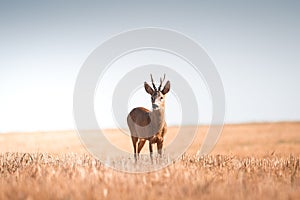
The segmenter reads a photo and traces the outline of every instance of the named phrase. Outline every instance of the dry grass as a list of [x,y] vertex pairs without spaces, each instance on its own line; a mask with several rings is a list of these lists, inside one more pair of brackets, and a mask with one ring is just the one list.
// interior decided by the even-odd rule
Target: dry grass
[[18,153],[2,153],[0,157],[1,189],[0,198],[5,199],[127,199],[200,199],[300,199],[299,157],[290,156],[284,157],[279,157],[275,155],[271,155],[263,157],[242,157],[222,155],[207,156],[203,157],[187,156],[183,156],[177,163],[157,172],[142,174],[129,174],[115,171],[105,167],[95,159],[87,155],[66,154],[60,155],[56,155],[38,153],[34,154]]
[[[120,172],[106,167],[92,157],[88,155],[73,132],[38,133],[16,134],[0,134],[0,180],[0,199],[264,199],[300,199],[300,171],[299,167],[300,153],[300,123],[279,123],[275,124],[227,125],[224,130],[219,142],[212,154],[204,157],[196,157],[195,153],[208,127],[202,127],[188,152],[175,163],[166,168],[156,172],[140,174],[132,174]],[[126,140],[119,144],[123,148],[131,148],[130,140]],[[135,167],[144,167],[144,163],[140,162]],[[113,141],[119,138],[115,135],[109,138]]]

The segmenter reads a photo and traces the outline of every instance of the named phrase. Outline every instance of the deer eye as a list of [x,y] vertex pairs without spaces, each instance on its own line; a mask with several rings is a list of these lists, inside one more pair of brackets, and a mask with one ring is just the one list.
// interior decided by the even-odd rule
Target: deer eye
[[161,100],[163,100],[163,97],[160,97]]

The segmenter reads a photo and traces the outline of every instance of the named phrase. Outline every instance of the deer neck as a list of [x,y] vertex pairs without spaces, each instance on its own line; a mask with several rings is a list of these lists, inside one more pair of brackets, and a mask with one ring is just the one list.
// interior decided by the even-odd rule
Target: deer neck
[[161,132],[159,131],[163,128],[165,121],[165,110],[163,106],[162,108],[154,110],[152,110],[151,114],[150,112],[150,117],[152,126],[156,133],[157,132]]

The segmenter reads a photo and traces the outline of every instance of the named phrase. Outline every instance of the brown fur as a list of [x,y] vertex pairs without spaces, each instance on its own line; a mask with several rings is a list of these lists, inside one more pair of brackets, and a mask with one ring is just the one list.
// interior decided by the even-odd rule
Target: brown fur
[[[152,83],[154,90],[145,82],[144,86],[147,93],[151,94],[152,105],[154,109],[151,111],[145,108],[141,107],[134,108],[128,115],[127,119],[127,123],[129,127],[131,134],[132,141],[134,150],[135,160],[142,149],[144,145],[147,140],[149,141],[149,146],[150,156],[152,160],[152,152],[153,154],[152,144],[157,144],[157,149],[159,154],[162,155],[162,152],[164,137],[167,131],[167,125],[165,121],[165,94],[169,92],[170,86],[170,82],[168,81],[162,91],[157,90],[153,82],[152,75],[151,77]],[[159,89],[161,88],[163,80],[161,78],[161,83]],[[138,149],[136,144],[138,143]],[[156,103],[159,102],[159,105]]]

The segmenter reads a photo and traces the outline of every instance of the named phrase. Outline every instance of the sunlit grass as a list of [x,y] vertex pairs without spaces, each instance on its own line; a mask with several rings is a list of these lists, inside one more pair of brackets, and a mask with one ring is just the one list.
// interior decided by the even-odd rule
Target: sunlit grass
[[[1,153],[0,158],[0,199],[125,199],[217,199],[300,199],[299,156],[291,156],[270,155],[249,157],[230,155],[212,155],[200,157],[192,155],[184,155],[174,164],[156,172],[133,174],[117,171],[107,167],[89,155],[81,154],[10,153]],[[140,160],[135,164],[129,165],[133,167],[146,167],[145,162],[149,165],[146,157]],[[123,162],[116,159],[116,163]],[[127,160],[131,158],[123,158]]]

